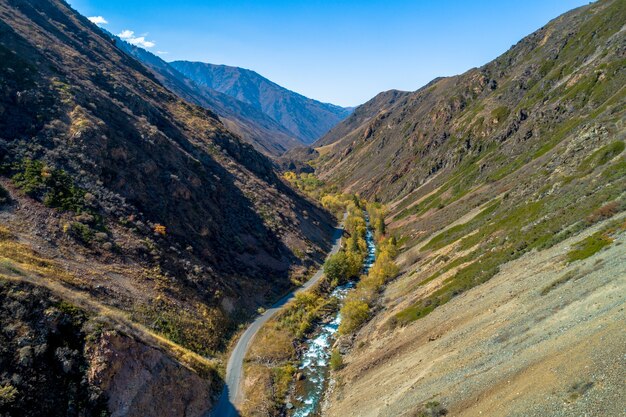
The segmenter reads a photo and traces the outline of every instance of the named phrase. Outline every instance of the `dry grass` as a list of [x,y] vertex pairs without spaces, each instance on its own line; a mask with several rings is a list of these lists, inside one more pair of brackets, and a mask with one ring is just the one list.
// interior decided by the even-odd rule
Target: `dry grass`
[[217,367],[216,362],[205,358],[192,351],[181,346],[143,326],[129,319],[128,314],[115,308],[105,305],[85,292],[73,289],[68,286],[80,284],[81,280],[65,269],[58,263],[36,252],[26,245],[18,242],[6,226],[0,226],[0,279],[25,282],[34,285],[45,287],[61,298],[102,318],[106,322],[119,328],[125,332],[138,338],[149,345],[154,346],[167,352],[185,366],[203,376],[209,376],[215,374]]

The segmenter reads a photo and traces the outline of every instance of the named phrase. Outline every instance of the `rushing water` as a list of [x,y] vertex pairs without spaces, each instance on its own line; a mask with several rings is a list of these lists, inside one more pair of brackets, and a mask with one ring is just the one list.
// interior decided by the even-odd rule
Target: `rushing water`
[[[295,400],[294,417],[303,417],[312,416],[319,408],[324,392],[329,371],[329,361],[333,344],[342,318],[338,311],[329,323],[320,325],[315,337],[305,342],[306,347],[302,356],[298,371],[303,375],[304,379],[298,382]],[[374,262],[376,249],[373,235],[369,226],[369,218],[367,224],[366,240],[368,253],[363,265],[363,272],[367,273]],[[336,288],[330,296],[342,301],[354,286],[353,281]]]

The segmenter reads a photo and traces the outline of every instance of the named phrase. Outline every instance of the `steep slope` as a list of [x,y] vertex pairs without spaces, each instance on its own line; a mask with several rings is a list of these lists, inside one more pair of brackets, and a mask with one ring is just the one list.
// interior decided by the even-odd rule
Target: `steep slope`
[[619,0],[603,0],[566,13],[516,44],[493,62],[455,77],[441,78],[393,102],[379,98],[367,104],[366,118],[348,118],[318,144],[319,158],[313,163],[321,179],[387,204],[387,228],[400,243],[399,276],[387,286],[372,310],[369,324],[336,345],[343,348],[345,368],[335,374],[326,416],[387,416],[442,415],[446,408],[451,415],[616,415],[626,406],[618,376],[623,370],[624,343],[623,332],[624,289],[623,244],[626,234],[623,212],[626,208],[626,2]]
[[222,121],[230,131],[236,133],[243,139],[254,146],[258,151],[274,157],[278,156],[295,147],[302,146],[302,142],[296,139],[295,136],[273,119],[255,107],[237,99],[204,86],[198,85],[183,75],[166,62],[157,56],[139,47],[130,44],[112,35],[115,40],[117,46],[146,65],[163,85],[187,101],[209,109],[217,113]]
[[390,90],[379,94],[375,97],[357,108],[342,122],[337,125],[313,144],[311,146],[315,148],[330,145],[349,135],[353,131],[359,128],[366,123],[370,122],[372,118],[396,105],[401,105],[399,102],[410,95],[410,93],[396,90]]
[[[586,120],[596,116],[594,112],[621,104],[623,40],[622,22],[614,17],[599,34],[593,31],[603,16],[573,12],[560,18],[521,41],[505,54],[485,66],[455,77],[437,79],[415,92],[394,103],[381,103],[375,116],[345,127],[352,117],[333,129],[348,132],[326,157],[320,172],[356,190],[379,194],[387,200],[404,197],[444,169],[448,171],[473,158],[481,158],[483,179],[489,171],[497,171],[510,163],[509,157],[528,152],[529,147],[540,148],[553,137],[559,139],[581,127]],[[567,25],[585,26],[578,38]],[[322,145],[337,140],[331,131],[328,138],[322,138],[318,143]],[[568,131],[554,132],[566,122],[570,122]],[[379,97],[360,107],[377,106]],[[506,154],[507,158],[498,158],[493,151],[497,154]]]
[[175,61],[170,63],[174,68],[197,83],[228,95],[253,106],[274,119],[304,143],[309,145],[350,114],[350,110],[335,105],[318,102],[286,89],[250,70],[234,67],[196,62]]
[[[202,373],[191,362],[202,363],[221,352],[232,333],[259,305],[276,299],[323,259],[333,229],[331,216],[286,186],[274,173],[270,161],[228,131],[212,112],[184,101],[163,87],[149,70],[116,47],[113,41],[61,0],[0,1],[0,280],[24,281],[46,287],[62,300],[68,299],[124,332],[130,341],[112,340],[110,351],[123,355],[126,346],[157,373],[164,354],[174,373],[194,372],[207,383],[203,405],[209,407],[220,384],[214,372]],[[104,379],[118,383],[99,387],[108,391],[110,412],[130,401],[148,401],[145,390],[128,391],[114,374]],[[117,403],[113,398],[119,393],[138,396]],[[132,348],[135,341],[156,352],[143,355],[145,348]],[[138,368],[117,367],[118,372],[143,371]],[[183,409],[195,399],[183,397]],[[207,410],[196,410],[194,416]]]

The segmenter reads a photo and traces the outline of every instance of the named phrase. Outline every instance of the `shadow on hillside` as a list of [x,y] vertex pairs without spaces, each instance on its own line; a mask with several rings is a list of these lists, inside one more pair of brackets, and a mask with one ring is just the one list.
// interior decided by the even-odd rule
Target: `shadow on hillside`
[[238,411],[235,407],[230,401],[229,396],[229,388],[225,385],[218,401],[217,405],[203,417],[239,417],[240,415]]

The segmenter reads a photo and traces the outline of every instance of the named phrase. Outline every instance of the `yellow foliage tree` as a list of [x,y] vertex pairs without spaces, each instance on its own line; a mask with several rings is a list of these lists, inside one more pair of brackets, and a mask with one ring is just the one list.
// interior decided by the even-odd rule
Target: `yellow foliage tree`
[[159,224],[155,224],[153,229],[155,233],[159,235],[164,236],[166,235],[166,227],[163,225]]
[[348,300],[341,310],[341,322],[339,329],[340,334],[350,334],[359,328],[369,317],[369,307],[366,302],[358,300]]
[[283,174],[283,178],[290,182],[295,182],[297,178],[297,176],[295,172],[291,171],[287,171]]

